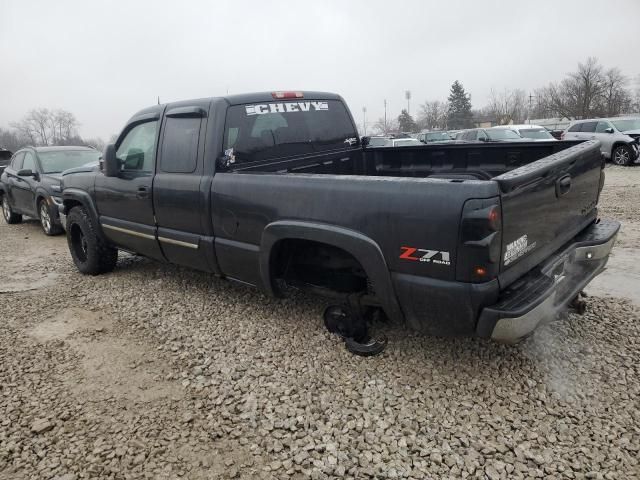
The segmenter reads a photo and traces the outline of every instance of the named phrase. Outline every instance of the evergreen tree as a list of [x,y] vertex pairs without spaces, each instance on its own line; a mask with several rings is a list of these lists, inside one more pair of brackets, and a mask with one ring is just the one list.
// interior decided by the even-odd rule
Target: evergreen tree
[[406,109],[403,109],[398,117],[398,124],[400,132],[413,132],[417,131],[417,124],[411,116]]
[[473,126],[470,96],[466,93],[462,84],[457,80],[452,84],[448,101],[449,105],[448,118],[448,127],[452,129],[457,129],[470,128]]

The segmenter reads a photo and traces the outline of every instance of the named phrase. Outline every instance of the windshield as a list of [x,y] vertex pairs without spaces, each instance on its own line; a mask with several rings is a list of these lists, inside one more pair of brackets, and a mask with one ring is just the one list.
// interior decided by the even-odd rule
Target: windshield
[[524,138],[539,139],[555,139],[546,129],[541,128],[539,129],[528,128],[526,129],[520,129],[519,131],[520,135]]
[[426,140],[431,142],[440,141],[450,140],[451,139],[449,135],[445,132],[436,132],[432,133],[427,133],[426,136]]
[[275,101],[262,104],[236,105],[229,108],[226,121],[224,151],[232,149],[237,163],[256,161],[352,147],[360,143],[349,114],[341,101],[333,100],[301,100],[295,101]]
[[59,151],[39,152],[38,154],[44,174],[60,173],[67,169],[80,167],[93,162],[97,162],[101,154],[99,151],[93,150],[57,150]]
[[416,139],[409,138],[409,139],[394,140],[394,146],[410,146],[421,145],[421,142]]
[[622,132],[632,130],[640,130],[640,118],[638,119],[631,119],[613,120],[611,121],[618,130]]
[[485,130],[486,133],[491,140],[502,140],[521,139],[522,137],[515,132],[509,129],[493,129],[491,130]]

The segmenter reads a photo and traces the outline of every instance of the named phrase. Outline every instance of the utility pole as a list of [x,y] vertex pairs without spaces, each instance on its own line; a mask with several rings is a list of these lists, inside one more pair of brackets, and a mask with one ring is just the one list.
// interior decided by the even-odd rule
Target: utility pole
[[387,132],[387,101],[388,100],[384,99],[384,133],[386,136]]
[[366,136],[366,114],[367,110],[366,106],[364,106],[362,107],[363,117],[363,124],[364,136]]
[[410,114],[410,105],[411,93],[408,89],[405,93],[405,97],[407,101],[407,113]]
[[532,101],[534,97],[531,93],[529,96],[529,113],[528,111],[529,124],[531,124],[531,119],[532,105]]

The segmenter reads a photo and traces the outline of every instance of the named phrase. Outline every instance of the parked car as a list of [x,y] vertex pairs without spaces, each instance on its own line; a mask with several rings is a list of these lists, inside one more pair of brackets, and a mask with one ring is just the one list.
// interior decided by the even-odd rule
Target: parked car
[[516,133],[521,137],[530,141],[557,141],[546,128],[536,125],[522,124],[524,125],[508,125],[492,127],[490,130],[494,130],[505,129],[510,130]]
[[433,131],[431,132],[425,132],[418,134],[418,140],[423,143],[444,142],[450,142],[452,139],[446,131]]
[[601,151],[604,157],[619,165],[629,165],[635,162],[639,157],[640,118],[623,118],[579,120],[572,122],[562,135],[562,139],[569,140],[585,140],[594,139],[601,141]]
[[62,232],[62,227],[59,220],[58,207],[62,203],[60,183],[62,172],[68,169],[90,164],[95,166],[101,153],[92,148],[73,146],[62,147],[27,147],[16,152],[0,178],[0,195],[2,203],[3,216],[8,224],[21,223],[23,214],[39,219],[44,233],[48,235],[55,235]]
[[423,143],[417,139],[403,136],[399,138],[395,137],[369,137],[367,145],[370,147],[395,147],[418,146],[423,145]]
[[461,140],[469,142],[476,142],[480,141],[485,142],[503,142],[526,141],[516,132],[508,129],[477,128],[473,129],[465,130],[459,138],[456,137],[456,140]]
[[333,304],[324,312],[327,329],[344,337],[348,348],[359,354],[377,353],[385,343],[369,335],[366,320],[372,310],[381,310],[391,319],[427,334],[447,336],[474,335],[515,343],[567,306],[605,266],[620,224],[597,218],[597,202],[604,177],[598,142],[479,143],[423,145],[419,148],[373,148],[361,146],[352,116],[339,95],[316,92],[276,92],[239,95],[155,105],[136,113],[127,123],[115,142],[104,149],[102,170],[63,175],[61,217],[66,224],[70,254],[80,273],[95,275],[115,269],[119,249],[197,269],[259,288],[268,295],[283,295],[290,286],[327,296]]
[[0,148],[0,176],[4,170],[9,163],[12,156],[12,152],[6,149],[2,148]]

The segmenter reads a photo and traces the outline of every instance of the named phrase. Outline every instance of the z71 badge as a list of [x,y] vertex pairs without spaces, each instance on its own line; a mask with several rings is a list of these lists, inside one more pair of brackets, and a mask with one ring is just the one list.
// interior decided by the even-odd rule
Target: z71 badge
[[446,251],[441,251],[402,246],[400,247],[402,251],[399,258],[405,260],[416,261],[441,265],[448,266],[450,265],[450,253]]

